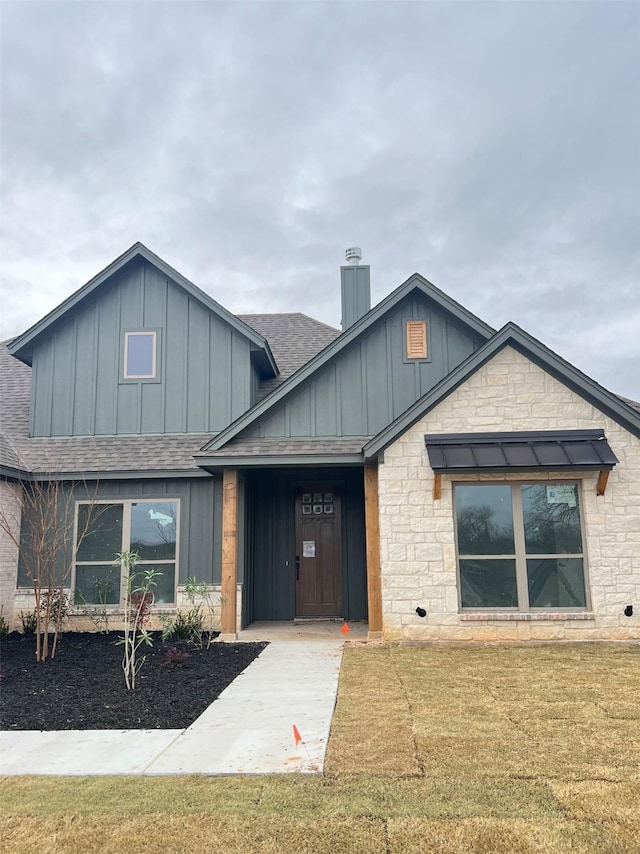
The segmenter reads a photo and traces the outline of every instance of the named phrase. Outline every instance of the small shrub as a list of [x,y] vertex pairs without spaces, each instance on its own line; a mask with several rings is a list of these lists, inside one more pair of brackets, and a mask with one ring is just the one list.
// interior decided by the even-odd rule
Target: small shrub
[[25,613],[21,611],[19,615],[22,627],[23,634],[27,636],[35,634],[37,627],[38,620],[36,611]]
[[146,656],[140,654],[140,650],[143,645],[151,647],[154,643],[150,632],[144,627],[149,617],[155,598],[152,588],[156,586],[155,578],[161,573],[152,569],[136,573],[135,568],[139,557],[136,551],[118,553],[115,563],[120,565],[126,572],[124,580],[125,587],[124,634],[116,643],[124,647],[122,666],[127,690],[135,689],[136,676],[146,660]]
[[69,596],[57,589],[53,590],[43,591],[40,603],[40,610],[43,616],[49,615],[49,620],[57,625],[61,624],[66,620],[69,610]]
[[74,605],[83,615],[90,619],[100,633],[108,634],[109,630],[109,621],[110,613],[107,607],[114,589],[115,581],[110,572],[107,577],[96,580],[93,586],[94,590],[94,601],[96,604],[88,603],[81,591],[76,590],[74,597]]
[[0,605],[0,641],[4,640],[8,637],[9,631],[9,624],[5,618],[3,612],[4,606]]
[[164,665],[171,667],[182,666],[190,657],[189,653],[176,647],[170,647],[166,653]]
[[204,617],[199,606],[197,606],[185,612],[179,611],[174,620],[167,621],[162,633],[162,640],[165,641],[169,639],[182,640],[186,640],[197,646],[202,646],[202,637]]
[[[206,614],[206,635],[207,641],[206,648],[209,649],[213,641],[221,633],[214,627],[215,619],[215,611],[214,594],[210,586],[205,582],[199,582],[195,576],[188,576],[185,586],[185,595],[193,607],[198,599],[200,600],[197,606],[200,609],[202,605]],[[218,596],[218,602],[223,605],[225,601],[222,596]],[[202,646],[202,635],[200,635],[200,641],[199,646]],[[205,620],[203,615],[203,629]]]

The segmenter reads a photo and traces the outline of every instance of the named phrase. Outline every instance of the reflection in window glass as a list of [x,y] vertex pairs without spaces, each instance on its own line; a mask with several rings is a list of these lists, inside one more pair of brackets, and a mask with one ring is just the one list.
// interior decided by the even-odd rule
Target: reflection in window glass
[[454,488],[461,607],[466,608],[519,608],[525,611],[540,609],[578,609],[588,607],[581,528],[579,491],[577,483],[537,482],[529,484],[458,484]]
[[578,490],[576,484],[564,484],[560,483],[548,484],[540,483],[521,486],[526,550],[528,554],[574,554],[582,552],[582,543],[580,523]]
[[118,604],[120,597],[120,569],[112,564],[95,565],[81,565],[77,567],[76,575],[75,598],[77,605],[88,604]]
[[122,550],[123,504],[81,504],[78,508],[78,517],[77,536],[78,546],[76,559],[82,561],[108,561],[113,560],[116,554]]
[[517,594],[515,559],[460,559],[461,601],[463,607],[518,607]]
[[110,605],[123,604],[125,568],[118,562],[117,554],[123,551],[137,552],[138,558],[134,574],[140,575],[151,568],[160,574],[154,579],[153,591],[156,605],[174,604],[176,600],[176,574],[178,501],[127,501],[117,504],[77,504],[77,553],[75,565],[75,599],[78,606],[84,603]]
[[175,502],[141,502],[132,504],[131,511],[131,550],[138,552],[140,560],[166,560],[175,559],[176,551],[176,523],[177,507]]
[[151,588],[154,595],[154,605],[170,604],[175,602],[175,564],[147,564],[137,569],[152,570],[161,573],[153,578],[155,585]]
[[476,485],[458,485],[455,490],[457,531],[458,535],[458,550],[460,554],[474,555],[489,554],[515,554],[511,490],[508,484]]
[[527,560],[527,571],[530,608],[573,608],[586,606],[583,563],[581,558],[539,558]]

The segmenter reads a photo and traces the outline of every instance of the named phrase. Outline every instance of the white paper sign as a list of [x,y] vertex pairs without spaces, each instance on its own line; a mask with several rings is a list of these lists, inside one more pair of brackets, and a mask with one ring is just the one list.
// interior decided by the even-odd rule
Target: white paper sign
[[547,504],[566,504],[570,507],[576,507],[576,489],[574,485],[559,485],[555,486],[547,486]]
[[315,541],[303,541],[303,557],[314,558],[316,555],[316,546]]

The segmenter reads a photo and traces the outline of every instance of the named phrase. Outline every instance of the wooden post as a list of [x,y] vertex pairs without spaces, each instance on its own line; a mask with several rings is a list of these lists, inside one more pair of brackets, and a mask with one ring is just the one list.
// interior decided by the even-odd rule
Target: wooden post
[[368,604],[368,634],[369,638],[381,637],[383,629],[382,614],[382,601],[380,557],[379,511],[378,498],[378,465],[365,465],[364,472],[365,518]]
[[601,470],[598,477],[596,490],[596,494],[599,496],[604,495],[606,488],[610,472],[609,470]]
[[442,475],[437,473],[436,473],[434,477],[433,490],[433,500],[441,500]]
[[237,593],[238,526],[238,470],[223,470],[222,540],[221,607],[221,639],[235,639],[237,630],[236,621]]

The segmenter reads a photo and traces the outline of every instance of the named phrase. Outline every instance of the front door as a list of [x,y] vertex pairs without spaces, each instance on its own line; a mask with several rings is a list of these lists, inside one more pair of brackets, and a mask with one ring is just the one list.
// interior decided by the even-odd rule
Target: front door
[[342,616],[342,569],[341,514],[340,498],[334,486],[315,484],[296,491],[296,616],[313,617],[324,617]]

